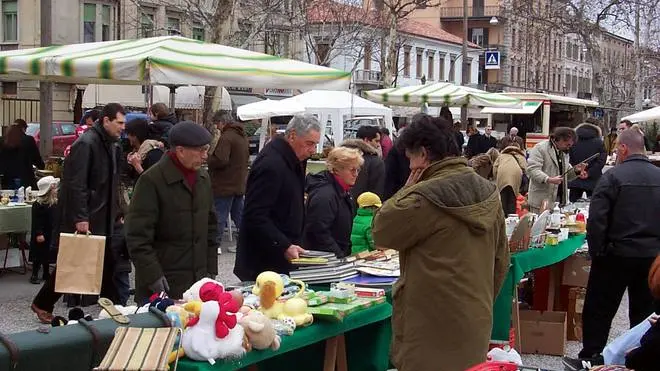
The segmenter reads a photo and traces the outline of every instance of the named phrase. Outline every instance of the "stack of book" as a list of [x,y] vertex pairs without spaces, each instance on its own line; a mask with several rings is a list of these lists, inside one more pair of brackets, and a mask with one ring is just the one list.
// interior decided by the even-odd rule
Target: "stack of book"
[[305,253],[301,254],[299,259],[295,259],[291,262],[297,269],[290,272],[290,277],[293,279],[301,280],[309,284],[315,284],[336,282],[358,276],[358,272],[355,266],[355,257],[350,257],[339,259],[332,253],[320,251],[313,251],[307,250]]

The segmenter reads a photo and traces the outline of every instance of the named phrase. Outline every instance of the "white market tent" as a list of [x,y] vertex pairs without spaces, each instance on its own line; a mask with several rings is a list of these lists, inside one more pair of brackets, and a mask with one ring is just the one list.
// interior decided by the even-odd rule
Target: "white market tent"
[[0,77],[15,80],[37,80],[77,84],[112,84],[198,86],[228,86],[258,88],[330,89],[347,89],[350,81],[350,73],[329,68],[255,52],[174,36],[165,36],[132,40],[123,40],[44,47],[0,52]]
[[[345,91],[327,91],[314,90],[279,101],[282,104],[286,104],[290,101],[302,105],[305,109],[305,113],[316,115],[321,125],[329,124],[326,129],[332,129],[333,139],[337,145],[343,142],[343,130],[344,120],[358,116],[381,116],[384,120],[385,126],[392,131],[394,130],[392,115],[392,110],[384,105],[375,103]],[[321,139],[320,147],[321,149],[326,136],[322,134]]]
[[237,114],[238,118],[245,121],[250,120],[261,120],[262,122],[259,145],[259,149],[264,148],[265,139],[269,122],[271,117],[286,116],[291,116],[305,112],[305,107],[294,101],[281,100],[279,101],[267,99],[265,100],[245,105],[239,106],[237,110]]
[[491,93],[481,90],[465,86],[456,85],[448,82],[439,82],[439,83],[374,90],[364,92],[364,96],[371,101],[392,105],[407,106],[420,106],[424,104],[431,106],[445,106],[454,107],[466,105],[468,106],[491,107],[517,107],[521,104],[519,99],[496,93]]
[[623,117],[622,120],[628,120],[634,123],[652,121],[660,119],[660,106],[646,110],[627,116]]
[[[146,108],[144,94],[141,86],[137,85],[110,85],[90,84],[86,86],[83,96],[83,108],[91,108],[101,106],[112,102],[116,102],[125,106]],[[205,86],[183,86],[176,89],[175,109],[201,109],[203,105]],[[152,103],[169,103],[170,95],[170,91],[167,86],[157,85],[153,87]],[[228,107],[223,109],[231,109],[231,102]]]

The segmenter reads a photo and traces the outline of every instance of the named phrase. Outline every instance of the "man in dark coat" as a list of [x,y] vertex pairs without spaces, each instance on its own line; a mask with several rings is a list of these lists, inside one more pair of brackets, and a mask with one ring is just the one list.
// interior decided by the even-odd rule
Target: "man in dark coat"
[[660,252],[660,229],[657,225],[660,215],[660,169],[652,164],[644,153],[644,136],[640,129],[634,126],[619,133],[617,147],[617,165],[602,175],[592,195],[587,226],[587,240],[592,263],[588,281],[583,313],[583,347],[578,360],[565,358],[563,363],[571,369],[585,361],[595,365],[602,364],[602,352],[606,344],[612,321],[619,307],[623,294],[627,290],[629,297],[629,319],[631,328],[642,322],[654,309],[653,297],[648,286],[649,271],[656,257]]
[[480,153],[484,153],[488,152],[489,149],[498,147],[497,146],[498,142],[496,138],[492,136],[492,128],[489,124],[489,126],[486,126],[482,140],[482,146],[480,150]]
[[181,299],[184,292],[194,283],[204,277],[215,278],[218,272],[217,261],[217,220],[213,204],[210,175],[201,167],[207,158],[211,136],[207,130],[199,125],[188,120],[175,125],[170,132],[170,151],[140,177],[135,188],[126,223],[126,237],[129,252],[135,267],[136,283],[136,302],[143,303],[154,293],[166,292],[173,299]]
[[230,113],[215,117],[217,128],[221,133],[215,149],[212,150],[208,160],[209,171],[211,176],[215,208],[218,218],[218,244],[222,242],[222,236],[230,215],[237,228],[241,225],[241,219],[243,211],[244,199],[248,172],[249,156],[249,141],[243,126],[235,121]]
[[321,126],[313,115],[296,116],[289,122],[284,137],[274,139],[262,150],[254,161],[248,177],[243,217],[239,237],[234,273],[243,281],[255,280],[258,274],[267,270],[283,273],[289,273],[291,266],[289,261],[299,257],[299,253],[305,251],[301,247],[305,213],[304,198],[305,174],[306,160],[316,152],[320,137]]
[[602,170],[605,164],[607,156],[607,152],[603,143],[601,130],[598,126],[588,123],[582,123],[576,127],[576,132],[578,139],[574,146],[570,150],[570,163],[574,166],[580,163],[596,153],[600,155],[589,162],[587,168],[588,178],[584,179],[578,178],[569,182],[569,201],[575,202],[582,197],[585,192],[587,197],[591,197],[592,192],[596,185],[602,174]]
[[[125,124],[125,115],[123,107],[117,103],[110,103],[103,108],[101,118],[92,128],[81,135],[73,144],[69,156],[65,158],[58,197],[58,211],[59,229],[54,235],[53,246],[59,246],[58,236],[60,232],[69,233],[89,233],[106,237],[105,253],[101,291],[101,296],[118,302],[118,293],[113,281],[115,263],[111,249],[113,228],[119,204],[118,192],[119,174],[117,166],[120,154],[118,141]],[[32,309],[43,322],[52,315],[53,306],[63,294],[54,292],[56,274],[56,269],[34,299]]]
[[376,194],[380,197],[384,196],[385,180],[385,164],[378,154],[378,150],[380,147],[380,132],[378,127],[374,126],[361,126],[356,133],[357,139],[350,139],[343,142],[342,146],[356,149],[362,152],[364,162],[355,184],[349,191],[352,196],[354,201],[354,206],[357,207],[356,199],[364,192],[371,192]]
[[163,103],[154,103],[150,109],[154,134],[158,135],[158,140],[163,141],[166,145],[169,144],[169,132],[174,125],[178,123],[178,120],[174,112],[170,112],[168,107]]

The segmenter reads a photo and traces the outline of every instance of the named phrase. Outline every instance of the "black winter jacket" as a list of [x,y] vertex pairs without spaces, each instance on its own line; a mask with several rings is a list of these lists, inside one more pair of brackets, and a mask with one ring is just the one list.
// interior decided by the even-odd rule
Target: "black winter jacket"
[[[32,206],[32,217],[30,247],[30,253],[29,260],[33,262],[50,263],[55,263],[56,257],[55,251],[51,251],[51,244],[53,235],[54,223],[54,215],[57,210],[57,206],[34,202]],[[44,243],[38,243],[35,238],[40,235],[43,235],[45,240]]]
[[178,119],[174,113],[170,113],[169,115],[163,118],[153,121],[151,129],[153,137],[153,139],[160,140],[165,144],[165,146],[169,147],[169,131],[174,125],[178,123]]
[[355,185],[351,188],[350,193],[355,201],[363,192],[371,192],[376,194],[382,198],[384,194],[386,173],[385,175],[385,163],[379,156],[377,150],[362,140],[356,139],[345,140],[342,146],[357,149],[363,153],[364,163],[358,176]]
[[267,144],[254,161],[248,176],[242,221],[240,229],[234,273],[243,281],[254,281],[258,274],[267,270],[288,274],[291,267],[285,256],[286,249],[292,244],[301,245],[304,222],[305,207],[304,202],[305,169],[306,163],[301,163],[285,139],[278,137]]
[[410,165],[409,160],[403,151],[400,150],[395,143],[385,160],[386,175],[384,196],[382,198],[382,202],[384,202],[398,192],[405,184],[410,174]]
[[20,179],[21,185],[25,187],[31,187],[36,190],[37,185],[33,165],[39,169],[44,169],[45,165],[38,148],[33,137],[23,134],[20,145],[15,148],[10,148],[5,145],[3,138],[0,138],[0,175],[2,175],[2,182],[0,188],[5,189],[16,189],[14,179]]
[[594,125],[588,123],[584,123],[577,126],[576,131],[578,137],[578,141],[570,150],[570,162],[573,167],[598,152],[599,156],[588,163],[587,169],[589,177],[585,179],[578,178],[569,182],[568,187],[580,189],[593,190],[602,174],[602,170],[606,162],[607,154],[602,138],[601,129]]
[[326,170],[316,174],[307,175],[307,185],[306,190],[308,194],[303,242],[304,249],[333,252],[339,259],[351,254],[351,233],[355,209],[353,200],[349,192],[344,191],[332,174]]
[[660,322],[656,322],[642,337],[640,341],[640,347],[631,350],[626,356],[625,366],[636,371],[657,371],[660,364],[660,352],[658,351],[660,348]]
[[632,155],[622,163],[617,165],[602,175],[592,195],[587,224],[587,238],[590,256],[612,256],[646,258],[656,257],[660,251],[660,229],[657,224],[660,217],[660,169],[651,163],[645,155]]

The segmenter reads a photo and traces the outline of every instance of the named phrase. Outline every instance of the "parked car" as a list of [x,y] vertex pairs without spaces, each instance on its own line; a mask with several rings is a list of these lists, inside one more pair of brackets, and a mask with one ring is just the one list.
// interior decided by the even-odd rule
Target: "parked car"
[[356,137],[357,131],[361,126],[372,126],[385,127],[385,125],[383,117],[377,116],[367,116],[365,117],[355,117],[344,121],[344,139],[353,139]]
[[[63,155],[66,148],[74,142],[77,137],[76,133],[77,125],[71,122],[53,122],[51,127],[52,132],[53,152],[54,155]],[[34,138],[38,146],[40,142],[40,123],[28,123],[28,127],[26,133]]]

